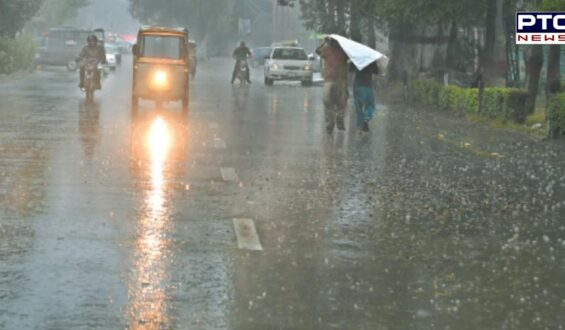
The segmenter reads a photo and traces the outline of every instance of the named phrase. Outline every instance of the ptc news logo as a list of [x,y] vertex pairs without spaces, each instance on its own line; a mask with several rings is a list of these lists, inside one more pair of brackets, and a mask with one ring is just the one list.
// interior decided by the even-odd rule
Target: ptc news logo
[[516,15],[516,44],[565,44],[565,12],[518,12]]

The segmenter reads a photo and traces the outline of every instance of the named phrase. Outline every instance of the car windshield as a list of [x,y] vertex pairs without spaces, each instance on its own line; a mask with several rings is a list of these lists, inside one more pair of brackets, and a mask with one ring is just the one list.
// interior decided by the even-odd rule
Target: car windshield
[[174,59],[178,59],[182,57],[183,39],[182,37],[172,36],[167,36],[147,35],[143,37],[141,52],[141,56],[146,57],[153,57]]
[[304,50],[302,49],[287,48],[289,49],[281,48],[280,48],[275,50],[273,55],[273,59],[288,60],[307,60],[308,58]]

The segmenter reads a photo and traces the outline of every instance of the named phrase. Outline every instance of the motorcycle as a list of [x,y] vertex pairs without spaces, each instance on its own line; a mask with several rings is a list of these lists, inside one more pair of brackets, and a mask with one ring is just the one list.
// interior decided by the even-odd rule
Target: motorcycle
[[236,76],[239,81],[241,86],[246,86],[249,75],[249,69],[248,64],[246,60],[240,60],[239,63],[239,67],[238,71],[237,76]]
[[86,95],[86,101],[89,102],[93,100],[95,90],[99,89],[97,85],[97,77],[96,79],[97,73],[100,77],[99,69],[100,70],[98,61],[95,59],[87,59],[84,63],[84,71],[83,84],[84,91]]

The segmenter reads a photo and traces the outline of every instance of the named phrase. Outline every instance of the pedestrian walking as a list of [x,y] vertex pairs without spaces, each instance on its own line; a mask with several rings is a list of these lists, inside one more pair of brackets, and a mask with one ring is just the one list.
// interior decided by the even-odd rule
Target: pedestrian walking
[[353,86],[354,94],[354,99],[357,121],[357,127],[363,132],[369,132],[369,123],[374,116],[376,110],[373,81],[373,75],[378,74],[378,68],[376,62],[373,62],[362,70],[358,70],[352,63],[350,66],[350,71],[354,72],[354,82]]
[[325,38],[323,43],[316,49],[316,53],[320,55],[324,61],[324,104],[326,131],[331,134],[336,126],[340,130],[345,130],[344,119],[348,96],[347,85],[348,74],[347,65],[348,58],[344,51],[336,40],[329,38]]

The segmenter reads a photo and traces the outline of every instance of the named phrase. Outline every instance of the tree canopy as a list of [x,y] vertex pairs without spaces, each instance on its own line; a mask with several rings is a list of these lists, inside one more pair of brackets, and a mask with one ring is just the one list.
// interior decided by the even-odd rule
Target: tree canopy
[[75,15],[80,8],[87,6],[90,2],[90,0],[43,0],[43,3],[39,12],[39,16],[45,20],[48,26],[58,26],[64,24],[65,20]]
[[158,2],[151,0],[130,0],[130,10],[133,16],[142,22],[148,24],[178,25],[188,27],[193,35],[199,38],[203,38],[210,34],[217,34],[226,33],[233,30],[233,18],[228,15],[229,5],[229,0],[167,0]]
[[0,36],[12,38],[15,37],[18,32],[21,31],[25,23],[37,13],[41,5],[43,0],[0,0]]

